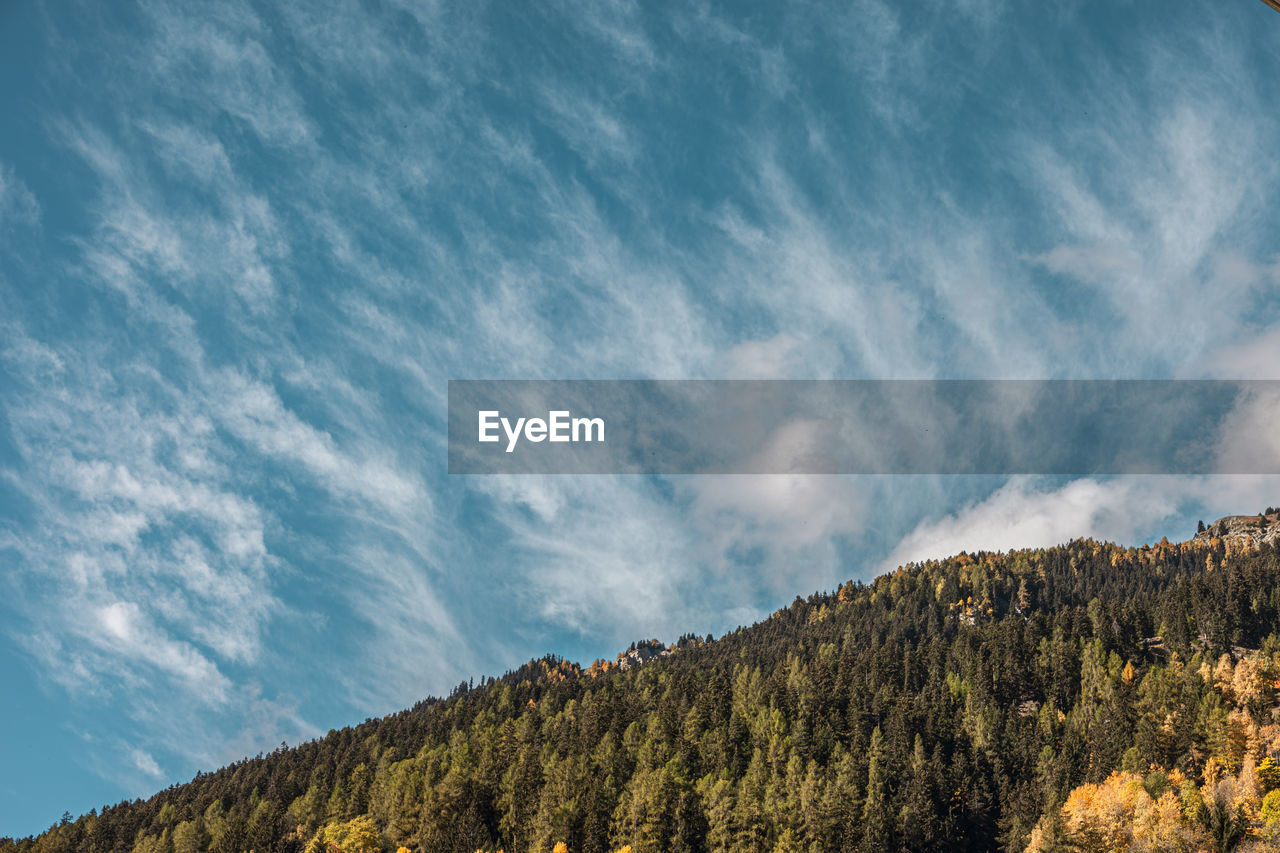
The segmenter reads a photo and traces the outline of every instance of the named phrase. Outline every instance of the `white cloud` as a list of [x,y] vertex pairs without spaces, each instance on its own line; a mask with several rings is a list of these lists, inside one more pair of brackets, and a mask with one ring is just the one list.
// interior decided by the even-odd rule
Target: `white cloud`
[[880,564],[877,573],[883,573],[910,562],[950,556],[963,551],[998,551],[1034,547],[1049,547],[1082,537],[1132,544],[1160,529],[1173,541],[1189,540],[1195,529],[1172,524],[1199,508],[1211,519],[1225,515],[1252,511],[1269,503],[1280,490],[1280,476],[1207,476],[1209,477],[1133,476],[1101,480],[1083,478],[1059,486],[1038,478],[1014,477],[991,495],[938,518],[927,519],[906,535]]
[[298,463],[340,495],[355,495],[393,511],[402,511],[412,502],[420,512],[430,513],[429,499],[409,476],[397,472],[391,462],[375,459],[356,459],[344,452],[330,435],[311,426],[285,407],[276,392],[262,383],[249,380],[237,373],[226,373],[218,384],[224,389],[222,406],[217,407],[220,420],[234,433],[268,456],[288,459]]
[[146,775],[158,780],[163,779],[165,775],[153,756],[141,749],[135,749],[131,751],[130,756],[135,767]]
[[730,348],[717,358],[716,375],[728,379],[777,379],[798,378],[803,363],[800,358],[802,342],[792,335],[783,332],[766,339],[745,341]]
[[1041,489],[1034,478],[1015,477],[990,496],[942,518],[924,521],[898,544],[880,566],[881,573],[910,562],[953,555],[961,551],[1002,550],[1030,547],[1047,547],[1085,536],[1114,541],[1131,541],[1138,532],[1173,514],[1177,506],[1158,487],[1159,481],[1135,478],[1100,481],[1082,478],[1057,488]]
[[865,525],[866,497],[850,478],[830,475],[781,474],[761,475],[700,476],[690,490],[695,493],[693,508],[697,527],[722,553],[736,547],[764,546],[774,554],[771,564],[780,567],[799,557],[793,550],[826,542],[830,537],[852,534]]
[[118,601],[96,607],[94,615],[101,632],[88,631],[89,638],[97,646],[133,661],[148,664],[185,682],[191,692],[214,704],[226,702],[230,683],[214,664],[190,644],[175,640],[156,627],[135,603]]
[[0,164],[0,229],[7,230],[13,225],[33,226],[39,223],[41,216],[41,208],[35,197],[10,167]]
[[539,93],[547,111],[544,116],[565,139],[569,146],[594,169],[620,162],[626,164],[633,162],[639,155],[639,150],[624,121],[610,111],[606,106],[585,92],[576,92],[552,85],[544,85]]
[[638,478],[601,476],[571,477],[478,478],[477,488],[504,500],[496,509],[512,539],[510,573],[517,577],[528,601],[545,618],[579,633],[625,643],[636,634],[669,634],[677,628],[672,609],[691,605],[682,596],[692,592],[693,570],[688,535],[675,509],[659,499]]
[[[214,3],[203,6],[199,16],[185,17],[170,6],[162,9],[154,5],[145,8],[159,36],[151,51],[134,59],[147,63],[140,70],[150,85],[181,99],[201,99],[200,108],[220,110],[259,136],[267,144],[291,147],[309,145],[316,131],[291,80],[290,72],[277,63],[263,43],[270,33],[254,13],[242,4]],[[194,80],[200,85],[187,87]]]
[[[487,647],[482,638],[468,635],[456,624],[451,608],[436,589],[437,573],[418,559],[365,543],[357,543],[344,556],[350,574],[344,584],[347,601],[368,630],[352,643],[357,661],[377,661],[376,678],[370,678],[364,666],[351,673],[340,667],[334,674],[356,706],[384,713],[395,711],[481,670],[477,652]],[[349,641],[334,639],[335,647]]]
[[1244,474],[1280,471],[1280,430],[1276,429],[1280,421],[1280,391],[1265,385],[1253,388],[1244,393],[1219,427],[1216,442],[1215,470]]
[[1136,252],[1123,246],[1111,246],[1102,244],[1094,246],[1058,246],[1047,252],[1025,258],[1030,262],[1043,266],[1052,273],[1069,275],[1093,283],[1106,284],[1121,276],[1131,276],[1141,273],[1142,259]]
[[[1254,319],[1256,289],[1269,273],[1264,263],[1251,257],[1268,244],[1260,212],[1274,202],[1274,162],[1265,154],[1278,126],[1265,108],[1255,108],[1257,83],[1234,67],[1236,53],[1212,42],[1196,45],[1195,60],[1230,82],[1234,100],[1227,102],[1201,77],[1191,77],[1187,56],[1149,51],[1144,74],[1137,86],[1103,57],[1093,64],[1088,81],[1070,96],[1075,107],[1052,136],[1026,136],[1018,156],[1059,236],[1049,249],[1023,257],[1032,264],[1087,284],[1109,310],[1095,325],[1095,333],[1124,336],[1122,343],[1106,347],[1123,351],[1123,359],[1111,359],[1113,376],[1143,375],[1154,369],[1168,375],[1197,375],[1213,365],[1214,353]],[[1138,95],[1152,99],[1149,112],[1134,102]]]

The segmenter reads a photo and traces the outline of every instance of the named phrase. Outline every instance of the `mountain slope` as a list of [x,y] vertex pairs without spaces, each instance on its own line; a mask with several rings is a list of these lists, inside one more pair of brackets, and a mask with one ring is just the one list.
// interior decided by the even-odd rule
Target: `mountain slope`
[[665,655],[650,643],[586,670],[551,656],[452,696],[222,769],[138,802],[126,803],[54,827],[36,838],[0,842],[0,851],[374,851],[546,850],[562,842],[571,851],[759,851],[1067,849],[1137,849],[1164,832],[1154,849],[1233,849],[1241,843],[1263,845],[1280,817],[1269,823],[1267,757],[1280,754],[1280,566],[1275,543],[1206,537],[1136,549],[1083,540],[1051,549],[973,554],[908,566],[866,585],[854,583],[795,602],[761,623],[711,642],[685,637]]

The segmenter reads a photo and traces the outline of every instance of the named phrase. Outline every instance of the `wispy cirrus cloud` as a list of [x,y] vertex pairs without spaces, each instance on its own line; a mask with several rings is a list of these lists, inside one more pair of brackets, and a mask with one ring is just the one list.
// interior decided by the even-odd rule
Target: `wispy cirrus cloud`
[[[39,109],[31,148],[52,151],[66,175],[42,173],[39,158],[0,152],[0,238],[18,249],[0,264],[4,387],[0,458],[11,503],[0,534],[13,602],[11,641],[80,708],[95,703],[115,713],[86,744],[104,774],[128,769],[131,793],[217,761],[397,706],[549,650],[603,654],[637,636],[725,630],[815,587],[936,549],[991,547],[1090,533],[1128,537],[1257,491],[1218,483],[964,483],[835,477],[458,479],[443,473],[444,381],[461,377],[988,377],[1220,375],[1267,359],[1277,322],[1275,256],[1267,240],[1277,201],[1267,161],[1277,113],[1244,13],[1224,12],[1218,30],[1196,26],[1195,9],[1137,21],[1100,7],[1020,8],[1000,3],[810,6],[745,14],[705,5],[664,11],[627,3],[547,9],[335,2],[267,11],[229,0],[193,11],[147,2],[124,18],[107,9],[91,41],[57,13],[58,62],[33,73],[60,96]],[[51,240],[14,240],[37,225]]]
[[16,226],[30,226],[38,223],[41,215],[40,205],[21,179],[9,168],[0,163],[0,229],[7,231]]

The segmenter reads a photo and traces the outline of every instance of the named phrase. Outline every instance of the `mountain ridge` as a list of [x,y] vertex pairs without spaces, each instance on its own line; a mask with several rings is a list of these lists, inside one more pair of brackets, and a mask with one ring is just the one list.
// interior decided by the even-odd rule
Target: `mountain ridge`
[[[710,641],[687,635],[671,646],[644,640],[612,660],[582,667],[552,655],[402,711],[195,777],[192,781],[61,824],[34,838],[0,842],[0,852],[69,850],[188,853],[205,850],[316,851],[550,849],[559,841],[576,850],[838,849],[1020,849],[1075,832],[1062,812],[1082,785],[1102,785],[1114,770],[1150,765],[1209,786],[1280,749],[1276,725],[1275,678],[1250,710],[1213,686],[1215,668],[1270,670],[1280,659],[1280,573],[1273,540],[1256,541],[1227,524],[1224,534],[1129,548],[1082,538],[1053,548],[967,554],[909,564],[885,575],[795,600],[759,623]],[[1257,731],[1236,750],[1228,719],[1243,706]],[[1144,723],[1145,703],[1163,702],[1174,733]],[[1171,674],[1184,699],[1143,698]],[[1123,744],[1107,725],[1126,720]],[[1178,829],[1194,840],[1199,822]]]

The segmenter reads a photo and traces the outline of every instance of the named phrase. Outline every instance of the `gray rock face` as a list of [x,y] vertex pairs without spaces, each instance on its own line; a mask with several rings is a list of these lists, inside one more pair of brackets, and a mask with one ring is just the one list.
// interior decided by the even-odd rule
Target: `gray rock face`
[[1236,515],[1223,517],[1208,525],[1205,530],[1196,534],[1195,539],[1207,540],[1215,537],[1242,544],[1250,541],[1254,544],[1280,541],[1280,511],[1265,515]]

